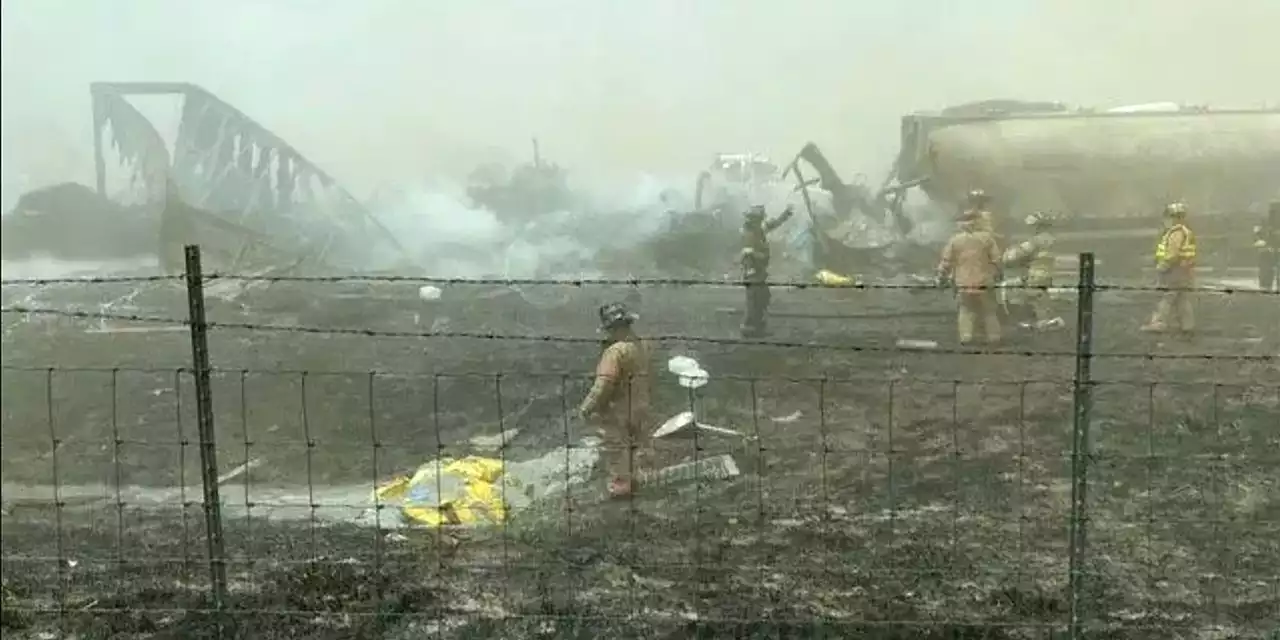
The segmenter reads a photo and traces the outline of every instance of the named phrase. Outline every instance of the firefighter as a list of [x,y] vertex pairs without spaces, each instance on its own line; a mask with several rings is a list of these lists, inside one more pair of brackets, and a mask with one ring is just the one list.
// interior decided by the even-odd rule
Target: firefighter
[[1003,255],[1003,264],[1007,267],[1026,268],[1026,273],[1017,283],[1023,288],[1024,296],[1034,315],[1035,323],[1024,326],[1037,330],[1055,329],[1066,325],[1061,318],[1053,315],[1049,290],[1052,285],[1055,257],[1052,251],[1055,239],[1051,231],[1054,223],[1054,216],[1047,212],[1038,212],[1027,216],[1026,223],[1034,229],[1032,237],[1007,249]]
[[1280,292],[1280,200],[1270,203],[1267,219],[1264,224],[1254,228],[1255,237],[1254,246],[1259,251],[1259,289]]
[[957,320],[959,340],[962,345],[972,344],[976,327],[980,328],[988,344],[998,343],[1002,339],[994,288],[997,272],[1002,256],[992,235],[984,230],[978,211],[971,209],[961,214],[959,231],[951,237],[943,250],[937,270],[939,282],[952,282],[957,290],[958,315]]
[[767,220],[764,205],[755,205],[745,214],[742,247],[740,258],[746,293],[746,304],[744,318],[741,328],[743,337],[759,337],[767,334],[766,315],[771,297],[767,282],[770,257],[768,234],[778,228],[793,216],[794,208],[790,205],[776,218]]
[[604,443],[602,458],[609,478],[608,490],[611,496],[622,497],[632,494],[637,462],[646,458],[651,377],[649,351],[632,328],[638,316],[622,303],[611,303],[598,308],[600,331],[605,334],[604,349],[596,368],[594,384],[578,408],[579,417],[586,423],[595,427],[601,435]]
[[1168,205],[1164,211],[1166,226],[1154,251],[1160,287],[1169,289],[1162,293],[1160,301],[1150,320],[1141,330],[1148,332],[1164,332],[1171,328],[1186,335],[1194,330],[1194,315],[1190,290],[1195,286],[1195,267],[1197,248],[1194,234],[1186,224],[1187,208],[1184,203],[1176,202]]

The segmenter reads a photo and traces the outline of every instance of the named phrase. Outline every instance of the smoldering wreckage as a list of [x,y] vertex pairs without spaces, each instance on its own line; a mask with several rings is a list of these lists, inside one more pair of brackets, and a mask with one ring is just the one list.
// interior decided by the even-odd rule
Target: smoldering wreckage
[[[207,270],[262,278],[214,281],[206,292],[215,305],[248,319],[306,317],[311,323],[397,313],[435,331],[449,327],[450,317],[431,314],[430,303],[453,294],[438,287],[360,281],[317,293],[303,284],[270,278],[309,275],[437,275],[451,263],[512,252],[514,245],[560,240],[575,248],[519,266],[537,277],[667,277],[735,280],[742,212],[752,205],[798,205],[803,214],[782,233],[772,273],[781,279],[830,285],[929,282],[940,244],[953,230],[952,215],[975,184],[988,191],[1002,220],[1016,220],[1036,211],[1058,212],[1061,254],[1087,249],[1126,269],[1143,259],[1161,207],[1174,190],[1195,210],[1202,243],[1226,255],[1276,192],[1274,177],[1280,173],[1280,111],[1217,111],[1162,103],[1105,110],[1070,109],[1062,104],[992,100],[902,117],[900,154],[880,186],[844,181],[817,145],[809,142],[785,164],[756,153],[720,153],[692,181],[691,193],[667,188],[655,202],[629,210],[603,211],[571,187],[566,170],[543,157],[535,139],[532,162],[510,169],[494,164],[476,167],[466,191],[474,210],[486,210],[504,226],[504,233],[481,246],[434,244],[416,253],[372,211],[409,205],[399,193],[363,204],[286,142],[229,104],[195,85],[160,83],[93,84],[97,189],[70,182],[25,193],[3,223],[5,260],[41,255],[68,260],[105,260],[153,256],[168,273],[181,272],[183,245],[200,244]],[[6,287],[5,302],[40,307],[79,306],[120,314],[178,313],[170,281],[140,286],[47,288]],[[130,96],[177,95],[183,108],[172,155],[152,123],[130,101]],[[569,295],[496,285],[464,294],[476,301],[519,298],[522,304],[543,311],[580,305]],[[112,144],[142,197],[127,205],[106,196],[106,144]],[[5,317],[5,341],[22,336],[30,318]],[[619,224],[647,233],[629,246],[617,245]],[[940,313],[935,307],[888,313],[905,317]],[[470,275],[500,279],[512,273],[491,270]],[[908,202],[913,189],[928,196],[924,204]],[[639,301],[638,291],[618,291],[632,303]],[[679,361],[672,367],[697,369],[697,363]],[[104,320],[95,330],[111,331]]]
[[[706,279],[736,281],[744,210],[762,203],[773,213],[790,204],[798,215],[775,236],[772,279],[821,283],[839,311],[835,317],[799,310],[789,315],[848,321],[954,315],[950,301],[909,300],[905,308],[867,310],[841,300],[841,285],[931,283],[939,252],[970,189],[984,188],[1005,228],[1016,236],[1020,220],[1041,210],[1058,213],[1058,250],[1066,266],[1076,251],[1091,251],[1114,270],[1137,275],[1147,261],[1166,201],[1178,198],[1194,210],[1204,261],[1231,265],[1277,189],[1280,172],[1280,110],[1225,111],[1160,104],[1105,110],[1077,109],[1058,104],[995,100],[902,117],[900,154],[879,186],[845,181],[815,143],[805,143],[794,157],[780,163],[756,153],[719,153],[688,183],[636,207],[608,209],[573,188],[568,171],[545,158],[535,140],[532,161],[516,167],[480,166],[465,190],[471,206],[458,215],[486,211],[502,229],[479,243],[421,244],[379,218],[378,211],[424,205],[401,193],[363,204],[284,140],[209,92],[189,84],[123,83],[92,86],[98,180],[94,188],[69,182],[28,192],[4,218],[3,249],[6,262],[36,256],[93,262],[152,256],[171,274],[183,271],[182,246],[200,244],[207,272],[255,276],[212,280],[205,287],[212,315],[241,322],[363,327],[373,315],[395,329],[446,333],[452,329],[484,327],[496,309],[522,308],[528,317],[575,325],[602,301],[625,298],[649,320],[680,326],[669,314],[701,311],[655,305],[633,287],[462,286],[353,281],[318,287],[288,277],[362,275],[439,276],[470,262],[466,275],[498,280],[511,276]],[[524,462],[509,462],[503,453],[522,436],[518,415],[507,418],[517,428],[465,438],[465,454],[409,465],[369,494],[368,484],[332,487],[333,503],[374,502],[399,505],[399,520],[380,517],[377,509],[315,509],[324,499],[277,494],[280,504],[313,504],[309,516],[336,523],[437,528],[506,523],[510,515],[586,484],[598,457],[599,440],[585,435],[573,446],[544,447]],[[186,314],[180,281],[46,287],[5,285],[4,305],[181,318]],[[69,331],[111,335],[147,328],[119,320],[65,319],[7,314],[3,327],[7,362],[13,345],[55,342]],[[694,478],[727,480],[741,475],[740,461],[725,453],[693,461],[685,455],[654,471],[644,482],[684,484]],[[697,405],[680,407],[653,432],[659,440],[701,435],[743,442],[753,437],[742,425],[709,425]],[[183,110],[172,152],[129,97],[158,94],[182,97]],[[713,377],[698,360],[683,352],[671,354],[665,374],[679,397],[696,395]],[[127,203],[106,196],[106,145],[113,146],[141,196]],[[522,247],[556,246],[530,261],[492,260],[492,256],[518,256]],[[138,488],[131,503],[162,502],[168,494]],[[898,346],[930,349],[940,342],[904,336]],[[227,473],[244,475],[263,461],[254,458]],[[781,425],[799,413],[773,417]]]

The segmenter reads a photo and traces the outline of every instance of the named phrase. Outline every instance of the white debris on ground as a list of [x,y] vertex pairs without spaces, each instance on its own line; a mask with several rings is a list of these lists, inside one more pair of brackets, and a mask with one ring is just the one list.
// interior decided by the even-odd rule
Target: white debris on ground
[[749,437],[739,432],[731,429],[701,423],[695,420],[693,413],[689,411],[685,411],[670,418],[653,433],[652,437],[656,439],[678,436],[683,437],[691,437],[695,430],[710,434],[739,437]]
[[441,299],[442,295],[442,290],[438,287],[430,285],[426,285],[419,288],[418,293],[420,299],[424,301],[435,301]]
[[896,343],[897,348],[911,350],[927,350],[938,348],[938,342],[931,340],[907,339],[899,339]]
[[504,448],[519,434],[520,430],[516,428],[512,428],[504,431],[498,434],[490,435],[481,435],[470,438],[469,442],[473,448],[482,451],[496,451]]
[[674,356],[668,362],[668,371],[676,375],[680,386],[691,389],[696,389],[705,386],[709,381],[709,373],[694,359],[687,356]]
[[721,454],[699,460],[682,463],[651,472],[642,472],[638,478],[640,486],[665,485],[702,480],[724,480],[740,475],[740,470],[732,456],[728,454]]

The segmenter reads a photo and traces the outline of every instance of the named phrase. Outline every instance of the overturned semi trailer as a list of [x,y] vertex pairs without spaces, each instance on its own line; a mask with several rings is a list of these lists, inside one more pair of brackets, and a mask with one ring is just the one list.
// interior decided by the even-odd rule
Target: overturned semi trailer
[[[96,189],[105,198],[107,171],[106,145],[112,145],[134,184],[142,189],[146,217],[156,221],[160,255],[169,257],[185,243],[200,243],[217,268],[343,271],[398,266],[410,261],[398,242],[362,205],[326,173],[281,138],[221,99],[191,83],[94,83],[91,87],[95,133]],[[130,101],[131,96],[158,96],[181,98],[181,115],[172,154],[154,125]]]
[[902,118],[901,149],[893,174],[898,184],[917,184],[934,201],[955,211],[972,188],[983,188],[993,199],[992,208],[1012,233],[1021,231],[1020,220],[1033,211],[1054,211],[1064,217],[1059,232],[1063,252],[1094,251],[1114,262],[1149,261],[1153,235],[1158,231],[1162,206],[1177,199],[1187,203],[1193,213],[1192,221],[1202,239],[1204,262],[1226,265],[1233,251],[1249,246],[1249,229],[1263,213],[1266,201],[1280,197],[1280,109],[1218,110],[1164,104],[1103,110],[1076,110],[1054,103],[986,101],[933,113],[912,114]]

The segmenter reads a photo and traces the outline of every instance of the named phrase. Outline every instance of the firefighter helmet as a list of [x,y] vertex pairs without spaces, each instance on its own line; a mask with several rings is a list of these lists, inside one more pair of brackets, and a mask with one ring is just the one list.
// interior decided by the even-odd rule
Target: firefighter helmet
[[638,319],[638,314],[634,313],[624,304],[616,302],[602,305],[598,311],[601,329],[608,330],[630,325]]
[[1185,203],[1178,201],[1167,205],[1164,211],[1165,216],[1177,218],[1182,218],[1186,216],[1188,212],[1188,209]]
[[1045,211],[1039,211],[1031,214],[1025,218],[1025,222],[1028,226],[1037,227],[1045,227],[1052,226],[1056,221],[1056,217],[1053,213]]

